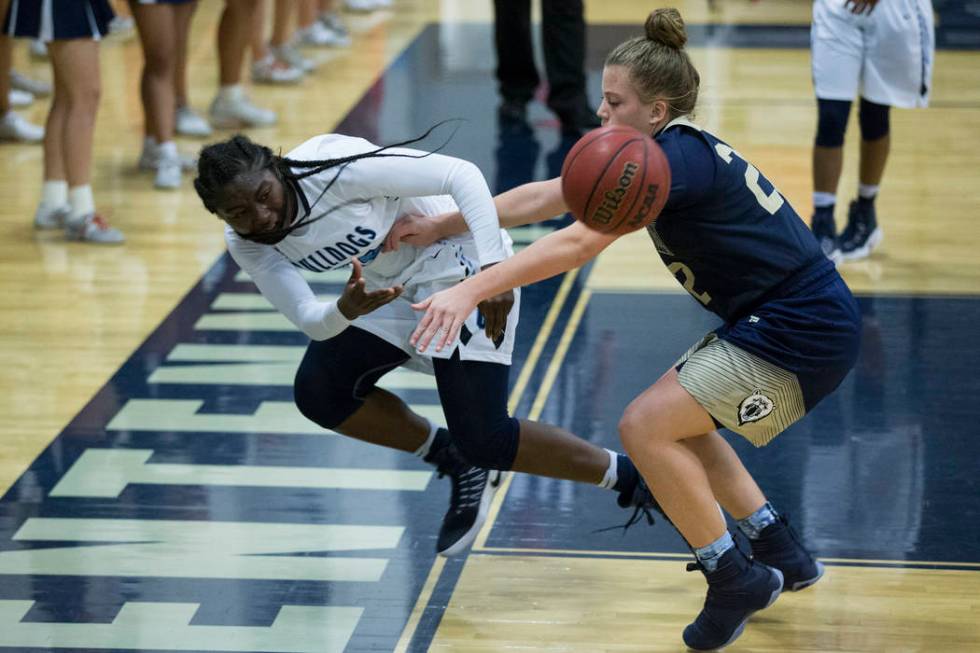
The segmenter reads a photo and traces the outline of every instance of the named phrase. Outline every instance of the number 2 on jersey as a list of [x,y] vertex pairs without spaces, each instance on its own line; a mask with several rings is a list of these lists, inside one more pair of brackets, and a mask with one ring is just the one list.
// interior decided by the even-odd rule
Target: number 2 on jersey
[[732,161],[733,155],[737,156],[746,164],[745,179],[747,188],[752,192],[761,206],[770,214],[775,214],[783,205],[785,200],[774,187],[770,194],[766,194],[759,184],[760,171],[747,161],[732,148],[722,143],[716,143],[715,148],[718,155],[729,165]]

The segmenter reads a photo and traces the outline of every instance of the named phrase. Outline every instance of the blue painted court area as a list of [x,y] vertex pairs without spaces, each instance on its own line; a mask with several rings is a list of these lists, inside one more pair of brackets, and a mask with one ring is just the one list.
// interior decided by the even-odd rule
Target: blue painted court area
[[[980,562],[980,489],[976,461],[980,448],[976,436],[980,410],[972,399],[980,389],[976,375],[980,354],[974,346],[956,352],[954,343],[980,320],[980,300],[972,297],[859,297],[863,315],[863,342],[859,363],[837,391],[768,446],[758,450],[735,434],[724,432],[775,506],[791,515],[802,535],[820,557],[887,561]],[[603,447],[618,448],[617,423],[626,405],[671,366],[701,334],[717,326],[717,321],[686,295],[596,293],[592,298],[541,419],[559,424]],[[522,475],[515,478],[488,542],[488,547],[648,552],[686,552],[686,546],[673,529],[661,523],[652,528],[641,522],[628,531],[592,532],[626,520],[608,496],[591,488]]]

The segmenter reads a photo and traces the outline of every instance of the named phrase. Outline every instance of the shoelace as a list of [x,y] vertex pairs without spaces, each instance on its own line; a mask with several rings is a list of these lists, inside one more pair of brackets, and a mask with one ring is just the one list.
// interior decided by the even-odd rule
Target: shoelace
[[456,508],[457,513],[461,512],[478,504],[482,496],[483,488],[485,483],[486,471],[476,467],[471,467],[459,477],[457,482],[459,490],[458,499],[458,504]]
[[636,505],[632,514],[625,524],[612,526],[594,530],[592,532],[593,534],[605,532],[613,530],[622,529],[624,535],[629,528],[646,518],[647,523],[651,526],[655,524],[655,519],[650,508],[646,505]]
[[856,241],[860,241],[865,238],[869,231],[868,225],[863,221],[850,224],[847,230],[850,233],[845,233],[841,240],[847,243],[852,243]]
[[91,219],[91,224],[101,231],[105,231],[111,229],[111,226],[105,218],[99,214],[94,214]]
[[871,230],[869,223],[870,219],[869,216],[859,209],[856,203],[852,203],[848,217],[848,223],[840,237],[841,244],[850,245],[856,242],[860,242],[870,234]]
[[487,474],[486,470],[477,467],[465,465],[459,465],[452,468],[440,466],[438,470],[438,478],[450,476],[452,487],[452,493],[451,502],[454,512],[459,513],[478,504],[481,499]]

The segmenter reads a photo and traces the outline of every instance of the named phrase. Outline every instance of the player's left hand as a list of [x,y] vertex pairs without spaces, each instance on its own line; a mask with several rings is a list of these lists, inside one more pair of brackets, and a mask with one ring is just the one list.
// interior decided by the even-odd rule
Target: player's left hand
[[435,337],[435,349],[438,353],[448,344],[454,342],[467,318],[477,306],[479,299],[471,295],[465,282],[436,293],[421,302],[411,305],[415,311],[425,311],[409,341],[420,353],[425,351]]
[[[478,308],[484,319],[484,327],[487,338],[493,342],[504,333],[509,313],[515,301],[513,290],[507,291],[478,303]],[[481,268],[485,270],[496,264],[489,264]]]
[[512,289],[490,298],[478,304],[478,308],[484,319],[484,326],[486,335],[489,340],[494,341],[503,334],[506,328],[507,318],[514,303],[514,295]]

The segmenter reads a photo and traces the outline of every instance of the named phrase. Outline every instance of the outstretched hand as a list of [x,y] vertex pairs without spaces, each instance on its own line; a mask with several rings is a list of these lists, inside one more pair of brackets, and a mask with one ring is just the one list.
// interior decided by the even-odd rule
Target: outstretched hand
[[400,296],[404,288],[400,285],[372,291],[366,291],[365,282],[361,276],[362,270],[362,264],[357,258],[353,258],[351,275],[347,282],[343,293],[337,301],[337,306],[341,313],[350,321],[362,315],[370,313]]
[[420,352],[424,352],[435,337],[435,350],[439,352],[447,345],[455,341],[466,319],[477,306],[477,299],[471,296],[464,283],[436,293],[422,301],[411,306],[415,311],[425,311],[410,339],[410,343]]
[[400,217],[386,236],[382,250],[384,252],[397,251],[402,242],[421,248],[433,243],[442,238],[437,222],[438,216],[431,217],[413,213],[409,213]]

